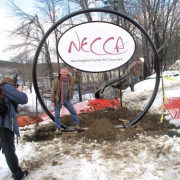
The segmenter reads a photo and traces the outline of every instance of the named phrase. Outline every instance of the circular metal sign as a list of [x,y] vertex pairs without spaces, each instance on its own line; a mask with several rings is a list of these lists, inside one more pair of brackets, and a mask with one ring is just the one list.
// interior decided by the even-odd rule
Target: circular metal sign
[[92,22],[90,23],[85,23],[75,26],[64,33],[61,37],[58,44],[58,49],[59,55],[64,62],[71,66],[84,71],[99,72],[108,71],[116,68],[126,63],[133,56],[135,49],[135,42],[131,34],[124,29],[119,26],[110,23],[104,22]]

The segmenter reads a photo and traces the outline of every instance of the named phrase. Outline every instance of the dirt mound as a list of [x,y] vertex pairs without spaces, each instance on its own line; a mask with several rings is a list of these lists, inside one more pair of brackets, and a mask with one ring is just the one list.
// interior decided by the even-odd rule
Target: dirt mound
[[99,119],[95,119],[88,129],[82,132],[77,134],[76,137],[78,139],[86,138],[84,139],[88,140],[92,140],[97,141],[101,143],[104,141],[118,140],[118,135],[119,131],[107,120],[109,119],[103,118]]
[[[149,135],[153,136],[160,135],[165,135],[168,130],[170,129],[177,128],[172,124],[171,124],[166,120],[162,121],[164,122],[159,124],[161,115],[157,114],[152,114],[148,113],[137,123],[133,126],[128,127],[126,128],[124,127],[124,123],[126,123],[130,121],[139,115],[140,111],[131,111],[126,108],[127,107],[123,107],[116,110],[109,108],[104,110],[91,112],[86,114],[82,114],[78,115],[81,127],[87,129],[85,131],[72,136],[67,135],[68,138],[66,139],[66,133],[63,133],[63,139],[69,140],[70,140],[75,137],[76,140],[81,140],[89,142],[92,141],[96,141],[100,143],[105,142],[103,141],[111,142],[124,141],[128,140],[131,141],[137,138],[141,135]],[[62,122],[67,125],[72,126],[73,126],[71,116],[65,116],[63,117],[62,118]]]
[[[78,115],[80,125],[85,131],[78,133],[75,131],[69,131],[68,133],[66,129],[64,132],[62,128],[63,134],[59,137],[65,141],[72,141],[76,142],[78,140],[82,140],[88,143],[91,142],[99,142],[97,143],[110,142],[125,141],[127,140],[132,141],[142,135],[149,136],[154,136],[165,135],[169,129],[176,129],[175,125],[170,124],[169,121],[165,120],[160,124],[160,119],[161,115],[157,114],[152,114],[148,113],[138,122],[134,125],[129,127],[124,126],[124,124],[132,120],[139,115],[140,111],[130,111],[127,107],[123,107],[116,110],[112,108],[108,108],[104,110],[95,111]],[[33,135],[31,132],[24,135],[25,140],[30,141],[50,140],[57,136],[54,134],[55,128],[54,121],[50,121],[49,124],[45,124],[35,128],[35,131],[33,131]],[[62,117],[62,123],[68,126],[73,126],[71,115],[67,115]]]

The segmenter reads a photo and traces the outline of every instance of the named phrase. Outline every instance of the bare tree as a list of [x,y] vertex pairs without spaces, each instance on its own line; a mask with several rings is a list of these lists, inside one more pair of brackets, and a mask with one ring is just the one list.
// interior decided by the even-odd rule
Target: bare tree
[[[114,9],[115,10],[127,15],[140,24],[146,31],[149,35],[153,41],[158,51],[160,60],[162,66],[166,66],[166,64],[170,63],[174,57],[170,56],[172,49],[170,45],[174,44],[176,48],[177,46],[177,38],[180,31],[179,25],[180,21],[180,2],[177,0],[137,0],[132,1],[130,0],[115,0],[113,1],[109,0],[105,0],[106,8]],[[140,52],[137,54],[141,54],[146,58],[144,69],[145,78],[146,77],[152,74],[154,69],[156,69],[155,66],[153,53],[147,40],[144,36],[135,29],[131,32],[132,24],[128,23],[125,19],[119,19],[121,24],[124,28],[130,32],[136,37],[136,34],[138,34],[138,38],[141,34],[141,46],[139,43],[139,48]],[[172,43],[174,40],[176,43]],[[176,38],[173,37],[176,36]]]
[[21,81],[22,79],[24,85],[28,85],[31,89],[32,81],[32,74],[31,76],[32,68],[32,63],[33,61],[31,57],[28,57],[28,54],[24,53],[20,53],[22,54],[19,54],[16,56],[10,59],[10,61],[18,63],[19,65],[15,73],[16,73],[20,76],[17,78],[21,78]]
[[[28,14],[23,11],[15,4],[13,0],[8,0],[9,4],[9,6],[11,9],[11,16],[16,18],[18,20],[17,27],[9,32],[9,38],[17,38],[22,40],[16,44],[12,44],[5,50],[15,50],[21,53],[24,52],[28,53],[32,56],[34,56],[36,50],[39,43],[46,32],[45,27],[49,26],[56,22],[59,15],[60,14],[56,12],[59,12],[58,5],[60,6],[59,2],[55,0],[50,0],[52,1],[46,0],[44,1],[40,0],[36,0],[36,6],[35,6],[41,13],[38,18],[38,15],[32,15]],[[48,68],[50,81],[54,80],[53,79],[52,64],[51,65],[52,60],[51,58],[52,50],[50,46],[49,40],[46,40],[41,50],[40,58],[42,62],[41,58],[45,58],[46,63]],[[56,47],[56,46],[58,39],[58,32],[56,29],[54,32],[55,44],[54,44],[56,56],[58,58]]]
[[[136,12],[133,17],[138,21],[140,22],[140,23],[148,33],[154,42],[159,54],[160,61],[162,65],[166,63],[168,60],[168,56],[167,55],[169,50],[169,45],[172,39],[172,37],[180,21],[180,12],[178,6],[180,1],[176,0],[172,0],[174,1],[168,0],[156,0],[152,1],[148,0],[144,1],[145,0],[135,0],[137,1],[133,1],[132,5],[134,5],[133,9],[136,9]],[[149,63],[147,68],[146,69],[146,70],[152,65],[153,61],[151,54],[147,54],[149,53],[149,47],[144,44],[143,47],[144,47],[143,52],[146,53],[145,56]],[[150,57],[152,58],[151,63],[150,61]],[[144,42],[146,42],[145,39]]]

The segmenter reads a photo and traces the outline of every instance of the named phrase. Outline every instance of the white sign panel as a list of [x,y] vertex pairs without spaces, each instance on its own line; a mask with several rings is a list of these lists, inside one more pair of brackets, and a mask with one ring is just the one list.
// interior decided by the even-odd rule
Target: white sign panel
[[110,23],[104,22],[89,22],[91,23],[86,23],[78,25],[70,29],[64,33],[61,37],[59,41],[58,48],[59,54],[62,60],[69,65],[83,71],[95,72],[99,72],[108,71],[116,68],[124,64],[133,56],[135,49],[135,43],[133,37],[127,31],[120,27],[116,25]]

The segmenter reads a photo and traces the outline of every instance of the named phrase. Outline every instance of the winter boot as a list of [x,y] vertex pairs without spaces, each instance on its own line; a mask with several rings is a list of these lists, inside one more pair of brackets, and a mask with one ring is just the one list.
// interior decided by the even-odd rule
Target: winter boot
[[26,170],[22,172],[21,177],[19,177],[17,178],[12,175],[12,178],[15,180],[21,180],[28,176],[28,171]]
[[83,129],[79,126],[79,124],[78,124],[76,125],[75,126],[75,130],[79,133],[85,130]]
[[56,135],[62,135],[61,129],[59,128],[57,128],[55,132]]

